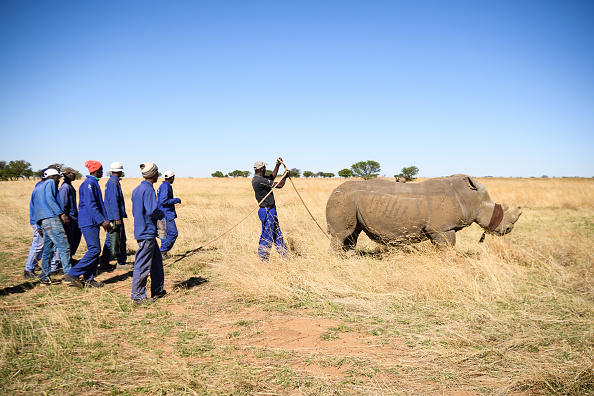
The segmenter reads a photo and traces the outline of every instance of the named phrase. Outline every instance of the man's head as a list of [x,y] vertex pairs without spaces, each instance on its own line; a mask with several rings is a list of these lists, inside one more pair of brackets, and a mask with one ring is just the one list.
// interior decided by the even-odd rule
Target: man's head
[[139,165],[144,179],[154,184],[158,179],[158,168],[156,164],[150,162],[146,162],[142,164]]
[[62,171],[65,181],[69,182],[74,181],[78,172],[78,171],[70,167],[65,167]]
[[110,170],[113,175],[119,178],[121,178],[123,174],[124,169],[122,164],[119,162],[113,162],[111,165]]
[[265,175],[266,170],[266,166],[267,164],[261,161],[256,161],[254,164],[254,174],[257,175],[261,176]]
[[175,179],[175,175],[173,171],[171,170],[167,170],[164,174],[165,181],[171,184],[173,183]]
[[85,166],[88,170],[90,175],[100,178],[103,176],[103,169],[101,163],[97,161],[91,160],[85,162]]
[[59,184],[59,180],[62,176],[58,171],[52,168],[48,168],[44,173],[44,178],[47,180],[51,179],[52,180],[53,180],[55,184]]

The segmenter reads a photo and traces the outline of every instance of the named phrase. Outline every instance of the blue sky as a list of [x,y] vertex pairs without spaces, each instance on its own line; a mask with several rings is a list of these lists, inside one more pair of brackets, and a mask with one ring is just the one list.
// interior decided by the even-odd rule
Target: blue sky
[[146,161],[156,162],[161,170],[173,169],[178,176],[208,177],[214,171],[250,170],[256,159],[272,164],[281,155],[289,166],[303,170],[335,172],[363,159],[379,161],[382,175],[393,176],[406,166],[416,165],[425,178],[464,173],[476,176],[594,176],[594,1],[343,1],[64,1],[0,0],[0,160],[26,159],[35,170],[58,161],[84,172],[84,161],[93,158],[108,166],[113,161],[123,162],[127,176],[140,177],[139,164]]

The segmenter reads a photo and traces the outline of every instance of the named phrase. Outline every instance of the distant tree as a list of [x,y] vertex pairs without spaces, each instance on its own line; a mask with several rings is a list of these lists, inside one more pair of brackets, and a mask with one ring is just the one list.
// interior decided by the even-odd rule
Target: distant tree
[[327,178],[325,177],[330,178],[335,177],[335,174],[333,173],[324,173],[324,177]]
[[352,171],[354,176],[361,177],[367,180],[372,178],[376,178],[379,174],[380,170],[380,164],[375,161],[370,160],[366,161],[361,161],[356,163],[351,166]]
[[218,171],[216,171],[210,175],[213,177],[225,177],[225,176],[222,172],[217,170]]
[[395,175],[395,177],[403,177],[407,180],[405,181],[410,181],[414,180],[416,175],[418,174],[419,170],[416,166],[411,166],[409,167],[403,167],[400,175]]
[[161,178],[162,177],[162,173],[160,172],[158,172],[158,177]]
[[266,170],[265,175],[266,176],[270,176],[272,174],[272,170]]
[[310,171],[304,171],[303,174],[304,177],[307,178],[314,176],[314,173]]
[[7,163],[5,163],[7,162],[3,160],[1,161],[0,162],[0,170],[3,170]]
[[229,176],[234,178],[243,176],[243,171],[238,170],[234,170],[234,171],[228,173]]
[[17,160],[11,161],[3,168],[3,176],[7,179],[13,180],[17,180],[22,177],[29,177],[33,175],[33,172],[31,168],[31,164],[24,160]]
[[246,178],[251,176],[251,172],[249,171],[243,171],[242,173],[242,177],[246,177]]
[[301,175],[301,170],[296,168],[292,168],[291,170],[290,168],[290,177],[295,178],[299,178]]
[[318,171],[320,172],[315,173],[315,177],[323,177],[321,178],[325,177],[324,174],[325,176],[325,172],[322,171]]
[[348,178],[352,177],[353,173],[351,169],[348,169],[346,168],[339,171],[338,172],[339,177]]

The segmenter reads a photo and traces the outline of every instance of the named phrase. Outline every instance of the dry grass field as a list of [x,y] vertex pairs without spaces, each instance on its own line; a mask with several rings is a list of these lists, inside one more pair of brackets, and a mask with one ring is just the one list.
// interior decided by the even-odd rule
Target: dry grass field
[[[2,221],[0,244],[0,394],[225,395],[541,395],[594,395],[594,179],[479,179],[495,201],[523,207],[523,214],[513,231],[504,238],[488,236],[484,244],[478,243],[482,230],[476,224],[459,232],[455,249],[435,250],[428,242],[401,249],[387,249],[362,236],[354,257],[339,257],[328,252],[329,241],[311,219],[290,183],[275,193],[281,226],[292,250],[293,260],[281,261],[274,250],[269,264],[259,263],[256,254],[260,225],[256,212],[223,237],[194,254],[182,256],[232,227],[256,205],[249,179],[177,179],[173,185],[175,193],[184,202],[178,206],[179,237],[165,271],[168,296],[149,306],[134,306],[129,299],[132,272],[118,270],[98,275],[105,288],[79,290],[62,283],[46,287],[21,279],[31,239],[27,208],[34,181],[0,182],[0,214]],[[342,182],[337,179],[294,179],[294,183],[316,219],[325,230],[325,203],[331,191]],[[131,218],[131,193],[139,179],[123,179],[122,185]],[[126,220],[130,263],[135,259],[132,218]],[[75,257],[80,258],[85,252],[84,242]]]

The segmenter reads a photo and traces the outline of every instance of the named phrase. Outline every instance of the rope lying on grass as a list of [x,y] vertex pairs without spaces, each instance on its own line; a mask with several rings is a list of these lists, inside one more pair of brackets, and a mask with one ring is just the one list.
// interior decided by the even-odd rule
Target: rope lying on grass
[[[165,268],[182,260],[206,247],[219,239],[235,228],[250,216],[255,210],[259,208],[261,203],[273,192],[274,186],[267,195],[244,217],[234,225],[216,237],[203,244],[195,249],[189,250],[175,260],[163,266]],[[57,304],[74,301],[80,299],[82,296],[70,297],[72,298],[59,299],[46,302],[41,302],[7,306],[0,306],[0,310],[20,310],[32,306],[42,306],[51,303],[57,303]],[[286,165],[281,160],[281,162],[285,169],[282,177],[288,177],[301,201],[314,221],[327,238],[329,237],[316,220],[302,198],[289,175],[286,175],[289,171]],[[97,292],[108,293],[131,285],[132,279],[117,286],[115,286],[109,289],[95,289]],[[95,293],[90,293],[86,295],[92,295]]]

